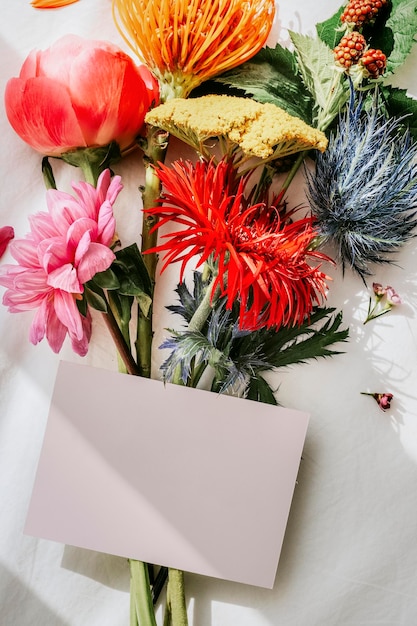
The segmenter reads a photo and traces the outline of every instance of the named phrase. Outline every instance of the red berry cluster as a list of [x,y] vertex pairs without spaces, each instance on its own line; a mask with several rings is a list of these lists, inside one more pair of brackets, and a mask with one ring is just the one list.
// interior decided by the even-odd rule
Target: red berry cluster
[[387,59],[385,54],[381,50],[369,49],[365,51],[360,60],[360,63],[365,69],[368,73],[370,78],[376,79],[384,73],[386,66]]
[[366,23],[372,23],[376,17],[380,9],[387,4],[388,0],[350,0],[344,10],[341,16],[341,21],[353,26],[360,27]]
[[336,63],[345,68],[345,69],[349,69],[352,64],[356,64],[364,53],[366,46],[366,40],[360,32],[353,31],[343,36],[338,46],[335,47],[334,54]]
[[348,31],[342,38],[339,44],[335,47],[334,52],[335,62],[348,72],[352,66],[358,65],[363,74],[369,78],[376,79],[384,73],[386,66],[386,56],[381,50],[367,49],[367,44],[363,35],[359,32],[365,24],[369,24],[374,21],[380,9],[387,5],[388,0],[349,0],[340,18],[345,24]]

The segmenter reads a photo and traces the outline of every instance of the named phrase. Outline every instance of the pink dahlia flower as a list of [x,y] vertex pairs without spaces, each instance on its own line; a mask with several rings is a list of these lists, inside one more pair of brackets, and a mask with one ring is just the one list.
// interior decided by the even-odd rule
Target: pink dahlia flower
[[18,265],[7,264],[0,268],[0,284],[7,288],[2,301],[12,313],[37,309],[30,331],[30,341],[35,345],[45,337],[54,352],[59,352],[67,333],[71,339],[73,351],[82,356],[86,355],[91,334],[91,319],[88,312],[85,318],[79,311],[76,300],[82,297],[85,283],[92,279],[96,273],[108,269],[115,257],[110,247],[115,233],[115,221],[113,213],[113,205],[122,186],[118,175],[111,180],[109,170],[105,170],[99,177],[97,188],[86,182],[72,183],[76,196],[57,190],[48,190],[47,195],[48,212],[42,212],[30,217],[31,232],[24,238],[14,240],[10,245],[10,251]]

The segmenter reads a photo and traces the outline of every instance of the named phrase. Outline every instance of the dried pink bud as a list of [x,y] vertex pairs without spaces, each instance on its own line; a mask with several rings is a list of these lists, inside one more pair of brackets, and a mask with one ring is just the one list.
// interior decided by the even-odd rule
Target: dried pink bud
[[393,400],[393,394],[391,393],[375,393],[361,392],[362,395],[367,395],[373,397],[377,403],[380,408],[384,411],[388,409],[390,409],[392,398]]
[[385,295],[386,291],[386,288],[383,287],[382,284],[374,282],[372,286],[373,288],[374,293],[376,297],[380,298]]
[[375,399],[382,410],[385,410],[390,408],[390,404],[393,398],[393,394],[389,393],[384,393],[380,394],[374,394]]

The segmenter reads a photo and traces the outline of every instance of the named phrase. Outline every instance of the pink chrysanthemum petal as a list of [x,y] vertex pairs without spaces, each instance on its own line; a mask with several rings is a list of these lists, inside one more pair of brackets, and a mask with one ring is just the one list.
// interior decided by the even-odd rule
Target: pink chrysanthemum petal
[[[36,312],[31,325],[29,335],[29,339],[32,344],[36,345],[44,338],[47,326],[48,310],[50,304],[46,297],[41,303]],[[65,338],[65,332],[64,335]]]
[[13,257],[19,264],[27,267],[31,267],[36,268],[39,264],[38,260],[37,245],[34,241],[28,237],[24,239],[15,239],[10,245],[10,251]]
[[86,216],[94,218],[94,215],[90,215],[86,206],[81,202],[68,193],[53,189],[49,189],[46,197],[50,218],[50,224],[55,228],[57,232],[62,233],[66,231],[72,224],[76,220]]
[[92,279],[97,273],[104,271],[109,268],[112,263],[116,258],[113,252],[107,247],[98,243],[91,243],[87,252],[83,256],[79,263],[77,270],[78,276],[81,283],[85,283]]
[[67,327],[60,321],[54,309],[53,305],[49,305],[48,309],[46,323],[46,338],[51,348],[55,353],[59,352],[62,346],[68,331]]
[[112,244],[116,229],[116,222],[114,218],[112,205],[109,201],[105,201],[102,205],[99,211],[98,218],[98,234],[101,242],[105,245],[110,245]]
[[73,257],[74,263],[77,267],[80,259],[87,251],[91,241],[97,240],[97,224],[94,220],[87,218],[83,218],[75,221],[68,230],[67,235],[67,250]]
[[66,292],[58,289],[54,291],[54,309],[58,319],[66,327],[71,338],[82,339],[83,331],[80,314],[76,305],[75,299],[72,294]]
[[47,281],[48,285],[56,289],[70,293],[82,293],[83,287],[78,278],[77,271],[71,263],[64,264],[47,275],[48,277]]
[[71,345],[74,352],[81,356],[85,356],[88,351],[89,342],[91,337],[92,331],[92,323],[91,316],[89,312],[87,312],[87,317],[81,316],[81,318],[83,329],[83,337],[79,340],[71,337]]

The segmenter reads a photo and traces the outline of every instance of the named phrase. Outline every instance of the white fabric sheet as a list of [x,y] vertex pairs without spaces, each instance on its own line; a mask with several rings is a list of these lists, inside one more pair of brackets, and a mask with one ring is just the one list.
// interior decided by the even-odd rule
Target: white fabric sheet
[[[185,576],[190,624],[197,626],[266,625],[305,626],[412,626],[417,621],[417,521],[417,395],[416,391],[417,333],[416,245],[414,240],[399,254],[398,265],[379,268],[374,280],[394,286],[405,302],[397,310],[364,327],[369,291],[359,279],[334,269],[328,304],[342,310],[352,333],[342,356],[287,369],[274,377],[282,405],[310,412],[312,416],[275,586],[271,591],[194,575]],[[122,626],[129,622],[129,568],[125,560],[22,535],[23,528],[43,436],[55,374],[60,358],[116,369],[118,363],[102,322],[97,318],[93,344],[87,357],[82,361],[66,346],[58,357],[44,342],[34,348],[27,339],[32,314],[11,315],[0,306],[0,623],[5,626]],[[111,19],[111,0],[83,0],[56,11],[35,11],[26,0],[3,1],[1,27],[1,93],[8,78],[17,75],[24,58],[32,48],[45,48],[66,32],[110,40],[127,50]],[[44,208],[44,188],[40,170],[41,158],[13,133],[0,106],[1,166],[0,225],[12,225],[20,237],[27,232],[27,215]],[[329,17],[339,6],[339,0],[293,0],[279,4],[271,41],[288,42],[287,28],[311,34],[315,23]],[[127,245],[138,237],[140,200],[136,188],[140,182],[140,161],[134,156],[115,168],[124,178],[126,189],[117,201],[120,234]],[[174,324],[162,308],[174,298],[176,270],[159,280],[156,345],[164,337],[164,327]],[[394,81],[417,96],[416,47]],[[359,394],[363,391],[389,391],[395,395],[391,411],[384,414],[372,399]],[[67,190],[76,172],[67,166],[57,169],[59,187]],[[302,199],[300,173],[292,193],[294,204]],[[179,147],[173,142],[172,156]]]

